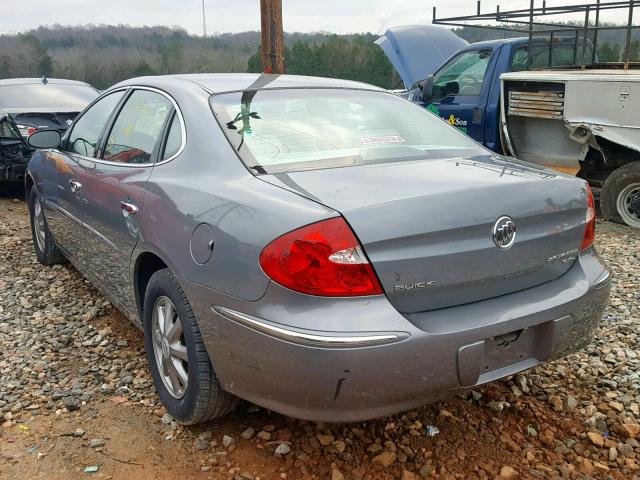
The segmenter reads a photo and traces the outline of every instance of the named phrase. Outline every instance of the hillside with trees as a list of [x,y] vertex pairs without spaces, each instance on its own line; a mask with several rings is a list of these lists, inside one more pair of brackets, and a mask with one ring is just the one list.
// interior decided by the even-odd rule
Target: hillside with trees
[[[204,38],[188,34],[184,29],[165,27],[139,27],[99,25],[76,26],[72,27],[55,25],[40,28],[16,35],[0,35],[0,78],[50,76],[82,80],[102,89],[127,78],[144,75],[202,72],[258,72],[262,69],[259,55],[260,33],[253,31],[221,34]],[[287,73],[325,76],[363,81],[391,89],[398,85],[399,79],[390,63],[379,47],[372,42],[378,37],[374,34],[340,35],[321,33],[285,33],[285,61]],[[605,32],[598,53],[601,61],[619,61],[622,54],[623,32]],[[457,29],[459,35],[471,42],[504,37],[504,33],[476,28]],[[640,42],[635,39],[632,43],[632,59],[640,60]]]

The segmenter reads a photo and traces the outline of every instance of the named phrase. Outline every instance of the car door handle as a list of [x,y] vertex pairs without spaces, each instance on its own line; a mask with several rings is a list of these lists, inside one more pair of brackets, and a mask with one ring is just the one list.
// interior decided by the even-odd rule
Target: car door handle
[[131,203],[120,201],[120,206],[123,211],[123,213],[125,216],[137,214],[138,210],[137,206]]
[[82,184],[80,182],[73,180],[69,180],[69,186],[72,193],[75,193],[82,188]]

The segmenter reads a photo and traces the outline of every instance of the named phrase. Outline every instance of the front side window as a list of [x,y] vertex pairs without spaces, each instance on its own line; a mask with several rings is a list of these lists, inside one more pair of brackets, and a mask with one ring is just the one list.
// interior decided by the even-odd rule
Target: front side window
[[435,74],[434,81],[433,98],[436,99],[442,98],[448,95],[460,95],[477,96],[481,94],[483,84],[485,75],[492,53],[491,49],[474,51],[463,52],[452,59]]
[[82,155],[88,157],[95,157],[99,139],[110,117],[112,112],[124,94],[124,91],[117,91],[102,98],[89,108],[80,118],[75,121],[67,142],[67,150],[71,153]]
[[244,163],[255,173],[277,173],[313,169],[342,167],[358,165],[488,154],[479,145],[423,108],[387,92],[343,89],[269,89],[213,95],[211,99],[212,107],[222,129]]
[[162,132],[165,123],[173,108],[170,100],[160,93],[144,90],[135,90],[127,100],[117,118],[107,139],[103,158],[108,161],[135,164],[149,163],[152,161],[152,156]]

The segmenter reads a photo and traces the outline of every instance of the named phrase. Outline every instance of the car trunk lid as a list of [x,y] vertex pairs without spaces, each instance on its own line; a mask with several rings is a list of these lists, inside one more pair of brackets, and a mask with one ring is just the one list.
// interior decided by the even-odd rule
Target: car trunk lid
[[[587,191],[578,180],[529,164],[512,162],[494,156],[388,163],[260,176],[265,180],[298,193],[332,208],[341,213],[354,230],[374,268],[390,301],[400,312],[411,313],[469,303],[525,289],[556,279],[568,270],[577,257],[584,230]],[[517,230],[515,243],[508,249],[497,248],[492,232],[496,221],[503,216],[512,217]]]

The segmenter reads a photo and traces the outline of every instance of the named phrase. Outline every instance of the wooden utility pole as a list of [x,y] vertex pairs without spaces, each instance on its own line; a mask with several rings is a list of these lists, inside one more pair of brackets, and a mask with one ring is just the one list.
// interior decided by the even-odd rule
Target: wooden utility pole
[[282,17],[282,0],[261,0],[261,31],[263,72],[267,73],[284,74],[284,43]]

